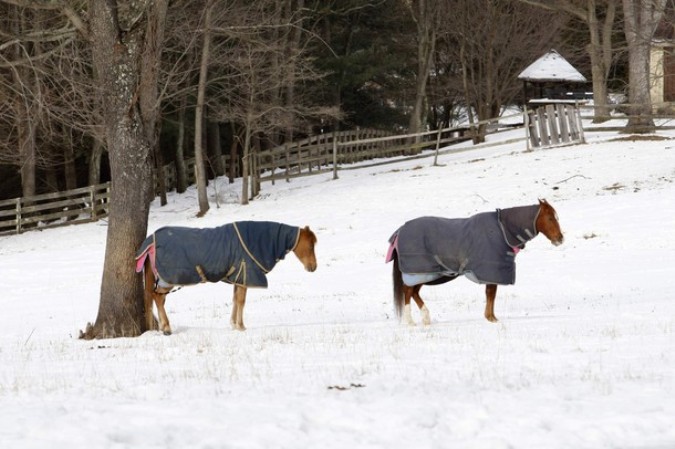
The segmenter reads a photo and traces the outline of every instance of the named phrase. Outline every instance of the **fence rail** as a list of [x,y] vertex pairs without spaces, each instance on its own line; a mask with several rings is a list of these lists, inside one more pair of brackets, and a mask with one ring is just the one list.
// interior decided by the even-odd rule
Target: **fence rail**
[[[525,128],[534,123],[521,113],[479,122],[470,126],[450,127],[416,134],[396,135],[374,130],[358,130],[322,134],[253,154],[253,165],[256,169],[255,176],[259,182],[286,179],[330,171],[337,177],[337,170],[363,166],[362,162],[369,161],[366,165],[379,165],[391,162],[390,158],[397,156],[416,158],[476,149],[500,144],[531,140],[527,143],[532,146],[532,134],[527,134]],[[66,191],[0,201],[0,234],[17,233],[32,229],[39,229],[95,221],[107,216],[110,199],[110,182],[93,186]],[[473,133],[480,126],[485,127],[489,135],[519,128],[523,129],[522,137],[496,141],[464,148],[453,147],[440,149],[471,138]],[[653,117],[659,121],[656,128],[662,130],[674,130],[672,114]],[[175,189],[176,177],[173,163],[164,167],[167,189]],[[562,125],[551,122],[556,114],[547,111],[547,115],[542,117],[548,121],[545,127],[541,122],[538,129],[560,131]],[[585,130],[595,132],[614,132],[623,130],[623,125],[609,126],[592,125]],[[186,164],[189,183],[194,181],[194,159],[187,159]],[[229,166],[229,156],[224,156],[223,166]],[[578,132],[583,136],[584,128],[579,124]],[[551,141],[545,144],[556,144],[555,137],[551,137]],[[582,105],[581,110],[593,110]],[[541,141],[541,131],[536,136]],[[584,119],[590,118],[587,114]]]
[[[493,133],[507,129],[513,129],[513,125],[500,124],[505,118],[522,117],[522,113],[479,122],[471,126],[455,126],[415,134],[395,135],[381,131],[369,130],[359,130],[329,133],[262,151],[254,155],[257,171],[254,175],[261,182],[283,180],[330,171],[337,173],[338,167],[370,160],[403,156],[414,157],[424,151],[434,150],[471,139],[473,133],[478,127],[483,126]],[[522,123],[517,123],[515,127],[523,127]]]
[[110,196],[110,183],[105,183],[92,186],[66,191],[0,201],[0,234],[11,233],[20,233],[27,230],[47,228],[94,221],[107,216]]

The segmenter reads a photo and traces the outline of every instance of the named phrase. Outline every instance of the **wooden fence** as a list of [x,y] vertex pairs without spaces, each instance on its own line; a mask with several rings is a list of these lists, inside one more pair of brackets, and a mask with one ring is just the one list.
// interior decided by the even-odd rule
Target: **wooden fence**
[[[163,170],[165,179],[166,190],[169,191],[176,189],[177,185],[177,170],[174,163],[170,163],[163,166]],[[186,180],[188,185],[191,185],[195,183],[195,158],[193,157],[185,160],[186,170]],[[222,155],[222,166],[224,169],[225,174],[229,173],[230,165],[230,155]],[[235,178],[240,176],[239,169],[239,164],[235,164],[234,169]]]
[[582,125],[579,105],[575,104],[561,103],[551,103],[538,106],[534,109],[526,109],[524,113],[528,149],[553,147],[560,145],[578,144],[584,142],[584,134]]
[[[399,135],[389,135],[381,131],[361,130],[323,134],[254,154],[252,159],[258,181],[271,181],[332,171],[337,178],[337,170],[363,166],[363,161],[371,161],[364,165],[377,165],[393,162],[391,158],[397,156],[416,158],[469,150],[531,139],[526,132],[516,138],[495,140],[476,146],[439,149],[471,138],[472,132],[479,126],[484,126],[490,135],[513,129],[523,129],[534,125],[528,114],[513,114],[477,123],[471,126],[451,127],[417,134]],[[31,229],[38,229],[94,221],[107,216],[110,197],[110,182],[68,191],[0,201],[0,234],[19,233]],[[551,117],[561,117],[561,112],[543,110],[543,115],[544,125],[549,138],[548,145],[556,143],[549,130],[557,129],[557,135],[560,140],[561,122],[551,125]],[[164,167],[167,189],[175,189],[176,181],[175,168],[172,163]],[[673,116],[659,116],[658,130],[672,130]],[[623,126],[594,126],[589,129],[595,132],[614,132],[623,130]],[[189,184],[194,182],[194,158],[186,161]],[[578,129],[569,135],[583,137],[583,129],[578,121]],[[224,167],[229,163],[229,156],[224,156]],[[538,138],[541,142],[541,131]]]
[[[273,148],[254,155],[254,175],[259,182],[280,180],[332,171],[337,178],[337,170],[345,165],[378,159],[385,159],[400,156],[414,157],[425,151],[437,151],[441,148],[471,139],[478,127],[485,127],[490,134],[523,126],[521,113],[478,122],[471,126],[463,126],[449,127],[415,134],[395,135],[381,131],[361,130],[328,133]],[[520,118],[514,124],[499,123],[515,117]]]
[[95,221],[108,215],[110,182],[93,186],[66,191],[0,201],[0,234],[9,233],[19,233],[31,229],[39,229],[79,223]]
[[415,155],[424,150],[431,150],[469,139],[469,127],[462,126],[445,128],[416,134],[396,135],[382,130],[357,130],[328,133],[293,142],[254,154],[254,174],[259,182],[280,180],[330,171],[336,171],[338,166],[345,164],[353,164],[373,159]]

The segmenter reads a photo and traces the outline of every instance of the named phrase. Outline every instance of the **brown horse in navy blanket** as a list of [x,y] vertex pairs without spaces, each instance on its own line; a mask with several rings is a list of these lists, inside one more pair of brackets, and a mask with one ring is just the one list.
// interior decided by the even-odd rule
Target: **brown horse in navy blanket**
[[431,323],[429,311],[418,293],[423,285],[436,285],[448,282],[462,275],[479,284],[486,284],[486,296],[485,319],[495,323],[494,307],[497,285],[510,285],[515,283],[515,255],[532,239],[541,232],[556,246],[564,243],[555,209],[543,199],[537,205],[498,209],[494,212],[481,213],[464,219],[451,219],[435,217],[422,217],[407,222],[391,236],[387,262],[394,260],[393,271],[394,303],[398,317],[402,314],[409,325],[414,325],[410,309],[410,298],[414,299],[421,311],[423,323],[427,325]]
[[155,329],[156,325],[152,312],[152,302],[157,305],[160,329],[167,335],[171,334],[170,324],[164,308],[165,297],[176,286],[190,285],[206,282],[226,282],[234,285],[234,293],[231,323],[233,329],[244,330],[243,311],[248,287],[268,287],[266,275],[291,250],[302,263],[307,271],[314,272],[317,266],[314,249],[317,241],[315,234],[307,227],[301,228],[273,222],[244,221],[224,225],[219,227],[201,229],[181,227],[163,227],[145,239],[136,256],[136,272],[145,271],[145,314],[147,329]]

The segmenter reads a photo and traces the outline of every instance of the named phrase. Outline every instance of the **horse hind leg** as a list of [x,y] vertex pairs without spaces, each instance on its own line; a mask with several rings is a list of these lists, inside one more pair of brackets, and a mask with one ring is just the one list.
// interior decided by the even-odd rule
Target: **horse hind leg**
[[415,287],[411,287],[404,285],[403,288],[404,299],[403,316],[402,318],[405,323],[410,326],[415,326],[416,324],[412,318],[410,300],[413,296]]
[[487,320],[491,322],[499,322],[494,313],[494,306],[496,295],[497,289],[497,285],[493,284],[486,284],[486,304],[485,311],[484,315]]
[[423,284],[418,284],[412,288],[412,297],[416,303],[420,311],[422,318],[422,323],[425,325],[430,325],[431,323],[430,313],[419,293],[421,289]]
[[153,315],[154,289],[155,279],[150,264],[149,258],[147,258],[144,267],[144,309],[146,330],[155,330],[158,328],[157,321]]
[[233,330],[238,330],[242,331],[246,330],[243,320],[243,312],[245,304],[246,296],[246,287],[235,285],[234,290],[233,306],[232,310],[231,319],[231,325]]

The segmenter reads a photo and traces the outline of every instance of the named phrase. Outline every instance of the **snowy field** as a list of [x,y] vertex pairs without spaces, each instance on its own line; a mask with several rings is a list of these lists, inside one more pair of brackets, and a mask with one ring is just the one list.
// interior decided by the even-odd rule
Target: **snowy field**
[[[152,206],[149,231],[165,225],[214,226],[237,220],[272,220],[311,227],[318,235],[318,271],[308,274],[291,253],[269,276],[270,289],[249,291],[245,313],[246,333],[229,330],[232,287],[217,283],[186,288],[168,296],[167,309],[175,334],[147,333],[138,338],[90,341],[77,340],[78,331],[96,318],[106,232],[105,222],[0,237],[1,304],[0,325],[0,448],[83,448],[477,448],[675,449],[675,140],[616,141],[616,136],[588,134],[587,145],[526,152],[523,142],[442,156],[434,167],[431,158],[341,172],[336,182],[328,174],[264,185],[261,197],[245,207],[238,205],[239,186],[220,181],[209,187],[212,210],[198,220],[196,193],[170,194],[167,207]],[[517,284],[498,289],[495,311],[500,323],[490,323],[483,318],[484,288],[464,279],[421,290],[432,315],[432,326],[405,327],[394,317],[391,293],[391,265],[384,263],[388,237],[404,221],[422,215],[461,217],[502,207],[533,204],[544,197],[557,209],[567,241],[555,248],[541,235],[517,256]]]

